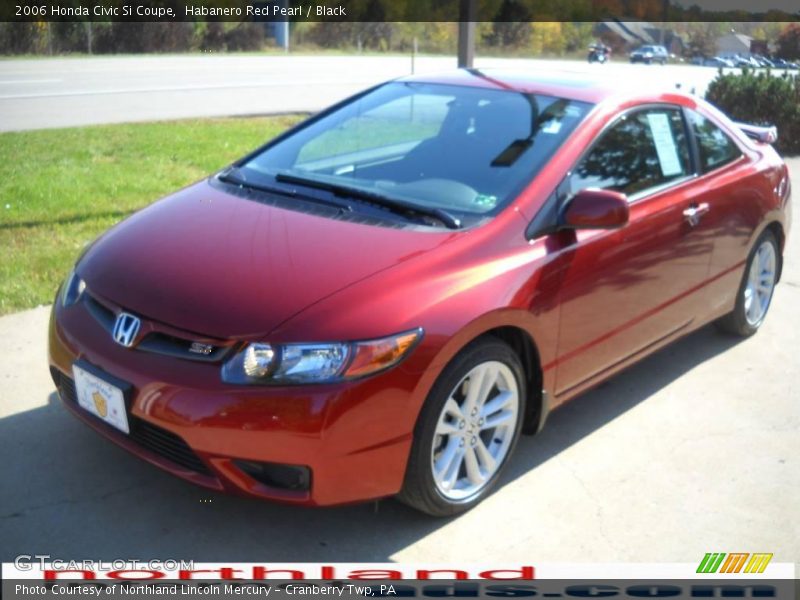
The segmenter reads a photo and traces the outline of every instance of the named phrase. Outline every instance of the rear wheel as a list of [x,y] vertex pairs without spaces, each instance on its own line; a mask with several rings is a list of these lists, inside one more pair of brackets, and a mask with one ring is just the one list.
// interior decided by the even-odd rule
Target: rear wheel
[[524,413],[525,381],[519,358],[509,346],[498,340],[487,338],[469,346],[443,371],[433,388],[419,417],[404,484],[398,499],[421,511],[434,516],[454,515],[470,509],[486,497],[494,486],[518,439]]
[[768,230],[760,236],[750,253],[741,284],[738,291],[734,310],[717,321],[718,327],[726,332],[745,337],[753,334],[761,327],[769,308],[777,279],[778,267],[780,261],[777,241],[773,233]]

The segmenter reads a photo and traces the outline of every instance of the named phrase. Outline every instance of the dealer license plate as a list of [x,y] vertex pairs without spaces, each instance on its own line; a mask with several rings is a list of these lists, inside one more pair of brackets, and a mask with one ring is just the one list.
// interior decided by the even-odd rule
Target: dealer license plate
[[76,365],[72,365],[78,403],[81,407],[102,420],[127,434],[130,432],[125,405],[123,391],[114,385]]

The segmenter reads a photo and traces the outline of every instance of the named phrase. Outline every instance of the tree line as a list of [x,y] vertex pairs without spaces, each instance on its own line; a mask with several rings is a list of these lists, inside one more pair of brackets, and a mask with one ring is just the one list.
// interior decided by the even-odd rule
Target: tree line
[[[276,46],[270,24],[254,22],[208,22],[56,22],[0,23],[0,54],[13,55],[25,54],[54,55],[77,53],[93,54],[257,51]],[[301,22],[291,24],[291,46],[306,49],[323,48],[350,51],[408,52],[415,46],[423,53],[455,53],[459,25],[452,22]],[[517,15],[500,15],[507,21],[478,23],[477,28],[478,49],[486,53],[516,53],[535,56],[548,55],[558,56],[584,51],[595,38],[594,23],[549,21],[539,22],[512,21]],[[790,59],[800,59],[800,25],[793,23],[682,22],[655,24],[675,32],[684,42],[684,56],[714,56],[717,38],[733,30],[773,44],[777,55]],[[624,50],[626,44],[617,44],[615,49]]]
[[[22,54],[55,55],[75,53],[107,54],[120,53],[152,53],[244,51],[257,51],[276,46],[271,24],[252,22],[112,22],[59,22],[0,23],[0,54]],[[301,22],[291,24],[290,44],[295,47],[395,52],[410,51],[415,42],[421,52],[455,52],[459,25],[452,22],[429,22],[413,23],[391,22]],[[545,22],[541,23],[481,23],[478,27],[479,45],[529,51],[535,54],[561,54],[583,49],[592,39],[592,23]]]

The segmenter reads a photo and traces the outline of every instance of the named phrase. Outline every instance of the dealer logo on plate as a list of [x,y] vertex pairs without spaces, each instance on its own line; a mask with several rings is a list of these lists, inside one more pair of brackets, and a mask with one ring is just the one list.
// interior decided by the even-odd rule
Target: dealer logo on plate
[[97,411],[100,416],[105,418],[108,413],[107,407],[107,403],[104,396],[98,391],[94,391],[92,395],[95,407]]

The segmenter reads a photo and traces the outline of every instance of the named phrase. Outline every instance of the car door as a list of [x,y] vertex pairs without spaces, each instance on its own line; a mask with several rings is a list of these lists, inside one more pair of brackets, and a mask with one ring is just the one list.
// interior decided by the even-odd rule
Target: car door
[[607,127],[569,174],[563,185],[566,191],[564,202],[580,190],[588,188],[612,189],[626,194],[629,200],[630,222],[619,230],[562,232],[560,258],[563,268],[559,299],[561,308],[558,346],[556,395],[568,394],[600,377],[623,362],[687,328],[701,309],[701,296],[698,292],[707,276],[713,245],[711,234],[694,215],[701,210],[692,184],[695,172],[685,120],[679,106],[654,105],[628,111]]
[[731,137],[709,118],[692,109],[684,109],[688,124],[696,142],[699,176],[697,190],[701,197],[701,205],[706,209],[704,228],[713,229],[714,249],[710,264],[709,275],[710,284],[706,296],[706,309],[709,315],[718,315],[721,311],[730,310],[741,276],[753,232],[762,221],[764,212],[769,209],[763,205],[763,198],[768,197],[772,194],[771,182],[759,170],[742,168],[747,162],[745,155]]

